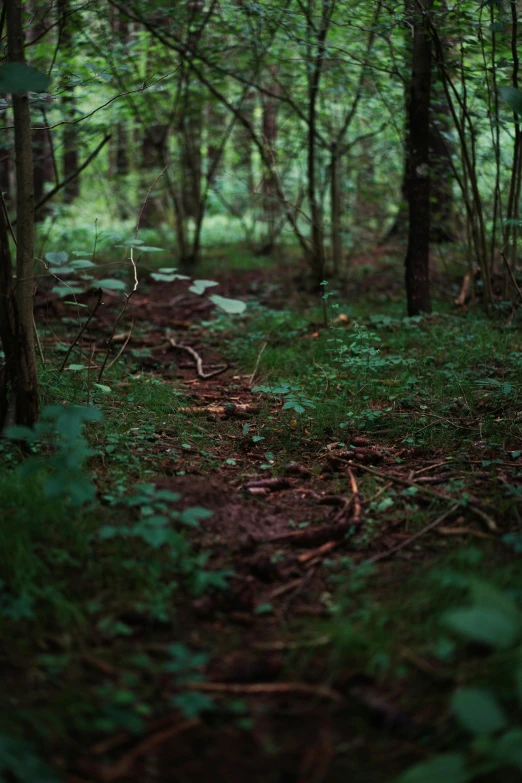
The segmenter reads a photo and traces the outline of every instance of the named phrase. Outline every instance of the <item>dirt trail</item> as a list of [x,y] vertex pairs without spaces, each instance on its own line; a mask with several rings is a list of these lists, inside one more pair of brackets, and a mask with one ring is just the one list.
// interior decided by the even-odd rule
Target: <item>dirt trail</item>
[[[367,468],[383,473],[385,483],[413,482],[437,493],[429,477],[436,477],[439,467],[432,454],[423,458],[407,449],[386,449],[366,438],[353,437],[350,451],[335,444],[318,445],[298,464],[289,464],[280,477],[258,468],[264,452],[241,434],[245,422],[255,431],[259,399],[252,394],[250,377],[238,377],[234,367],[206,379],[198,376],[223,368],[223,358],[205,343],[205,332],[188,328],[211,316],[209,302],[163,283],[133,296],[115,344],[126,339],[131,322],[135,326],[127,348],[149,349],[149,355],[141,360],[142,368],[166,379],[177,377],[190,397],[186,418],[212,422],[213,437],[206,440],[205,450],[219,467],[210,468],[198,449],[185,448],[174,463],[169,453],[174,443],[167,426],[156,432],[159,471],[166,473],[156,484],[182,494],[184,506],[202,506],[214,512],[194,535],[195,546],[211,552],[210,567],[232,571],[229,590],[178,606],[181,631],[195,645],[214,649],[203,683],[191,686],[214,697],[217,708],[210,719],[185,719],[176,713],[151,721],[146,735],[138,740],[124,734],[79,755],[69,781],[139,781],[143,783],[247,782],[330,783],[348,779],[371,783],[386,781],[403,766],[402,757],[411,753],[411,739],[419,730],[405,705],[402,686],[372,682],[359,666],[337,668],[335,678],[330,677],[325,632],[320,623],[312,634],[309,625],[329,617],[330,589],[325,561],[350,556],[354,562],[383,558],[382,573],[388,573],[391,585],[425,555],[409,547],[412,536],[400,526],[382,530],[365,544],[364,509],[368,498],[360,497],[358,485]],[[100,314],[94,351],[103,351],[99,334],[110,332],[116,307],[108,294],[106,308]],[[224,295],[244,294],[250,283],[248,278],[220,289]],[[176,343],[191,347],[202,359],[198,374],[193,354],[171,344],[164,331],[171,328]],[[162,646],[173,640],[161,630],[150,642]],[[307,621],[304,647],[299,645],[300,622]],[[244,703],[248,721],[240,711],[232,718],[238,700]]]

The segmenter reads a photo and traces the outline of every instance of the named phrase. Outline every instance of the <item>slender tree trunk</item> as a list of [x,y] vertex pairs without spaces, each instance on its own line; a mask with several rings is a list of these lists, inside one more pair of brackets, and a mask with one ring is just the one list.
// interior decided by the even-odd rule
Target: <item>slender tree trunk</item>
[[[35,129],[32,134],[34,174],[34,193],[35,203],[38,203],[45,193],[48,184],[57,182],[54,160],[51,132],[44,127],[48,125],[44,103],[40,101],[40,109],[38,113],[37,124],[41,129]],[[25,11],[31,15],[31,25],[28,36],[28,45],[32,41],[40,38],[46,34],[45,17],[46,9],[38,4],[35,0],[28,0],[24,5]],[[31,61],[31,65],[44,71],[46,70],[45,66],[40,57]],[[39,209],[36,219],[41,221],[48,212],[48,208]]]
[[[62,140],[63,147],[62,162],[63,176],[65,180],[79,168],[78,140],[78,129],[76,125],[64,125]],[[72,48],[72,40],[70,18],[70,0],[58,0],[60,47],[66,56],[70,56]],[[73,88],[68,88],[63,92],[62,103],[66,120],[70,120],[74,118],[76,107],[76,101]],[[64,203],[72,203],[80,194],[80,177],[76,177],[63,188]]]
[[[327,0],[323,0],[321,14],[321,26],[317,32],[312,22],[315,14],[314,0],[309,0],[307,17],[309,26],[308,34],[314,39],[315,52],[311,65],[308,88],[308,124],[307,157],[308,198],[310,211],[311,228],[309,262],[313,288],[319,290],[324,276],[324,251],[323,218],[321,206],[318,195],[317,178],[317,102],[319,95],[319,88],[324,62],[327,36],[329,27],[331,4]],[[309,45],[309,57],[313,49]]]
[[342,201],[340,178],[341,157],[338,145],[334,145],[331,154],[331,179],[330,183],[331,189],[331,232],[332,260],[333,272],[334,276],[338,276],[343,267],[343,249],[341,229]]
[[[276,232],[276,225],[279,212],[279,202],[274,170],[277,164],[276,146],[278,134],[278,128],[277,99],[271,96],[262,95],[262,137],[267,157],[271,162],[270,168],[265,171],[262,187],[263,194],[262,201],[262,218],[265,228],[264,235],[259,251],[259,255],[269,255],[273,250]],[[272,93],[277,93],[276,69],[272,68],[272,78],[268,83],[268,87]]]
[[407,171],[409,215],[408,247],[406,257],[406,286],[408,313],[411,316],[431,311],[429,264],[429,244],[431,205],[430,200],[429,141],[432,47],[426,24],[425,16],[429,11],[432,0],[423,0],[424,9],[421,14],[414,5],[413,21],[414,39],[413,43],[411,87],[408,110],[408,130]]
[[[0,281],[1,315],[0,322],[1,334],[6,360],[0,383],[0,413],[2,426],[12,422],[31,426],[37,419],[38,409],[37,376],[33,325],[34,251],[34,190],[30,111],[28,94],[13,96],[13,109],[15,132],[15,164],[17,189],[16,260],[16,283],[12,277],[11,261],[8,242],[7,220],[3,208],[0,218]],[[23,4],[21,0],[5,0],[8,46],[8,61],[15,63],[25,63],[23,24]]]

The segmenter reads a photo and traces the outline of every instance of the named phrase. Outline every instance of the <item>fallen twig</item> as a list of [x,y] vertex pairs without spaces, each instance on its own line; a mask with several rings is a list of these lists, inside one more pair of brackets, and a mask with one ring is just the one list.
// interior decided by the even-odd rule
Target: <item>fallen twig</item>
[[99,772],[99,778],[105,783],[109,783],[129,775],[136,761],[156,747],[171,739],[177,735],[200,725],[199,719],[190,719],[169,727],[147,737],[133,748],[122,758],[118,762],[101,768]]
[[[455,502],[456,499],[443,493],[424,486],[412,480],[406,478],[383,472],[367,465],[347,459],[336,454],[334,459],[351,464],[355,468],[360,469],[378,477],[385,481],[389,481],[410,487],[416,488],[419,493],[446,502]],[[494,532],[499,531],[496,523],[489,515],[477,506],[476,501],[469,499],[465,507],[468,508],[485,523],[488,530]]]
[[124,351],[130,339],[132,332],[134,321],[132,321],[131,325],[130,330],[121,348],[113,360],[109,364],[106,369],[108,370],[115,364],[120,357]]
[[218,369],[204,374],[203,367],[203,361],[197,352],[189,346],[178,344],[173,338],[169,338],[169,343],[173,348],[185,351],[195,360],[198,377],[206,379],[216,376],[225,372],[228,368],[228,364],[224,365]]
[[248,386],[252,386],[254,378],[257,372],[261,357],[269,342],[265,342],[262,346],[258,354],[254,369],[250,377]]
[[370,563],[374,563],[384,559],[402,550],[431,530],[435,528],[448,518],[453,513],[459,508],[458,502],[435,520],[413,535],[404,541],[388,550],[372,557],[365,562]]
[[243,485],[243,489],[248,493],[255,489],[266,489],[273,492],[289,488],[291,484],[289,480],[281,477],[275,477],[247,482],[247,483]]
[[317,686],[304,683],[281,682],[277,683],[245,683],[187,682],[183,687],[188,690],[227,695],[281,695],[279,694],[314,696],[338,703],[343,701],[343,697],[337,692],[326,686]]

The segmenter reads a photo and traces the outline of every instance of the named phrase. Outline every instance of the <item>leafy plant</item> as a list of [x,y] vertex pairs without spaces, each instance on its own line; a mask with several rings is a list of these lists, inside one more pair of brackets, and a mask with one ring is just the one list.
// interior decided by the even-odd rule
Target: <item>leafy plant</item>
[[481,581],[471,580],[470,587],[472,601],[470,605],[446,612],[442,618],[442,624],[456,635],[467,641],[487,645],[491,650],[510,651],[512,666],[510,673],[517,699],[517,713],[519,722],[506,711],[492,688],[472,687],[462,687],[455,691],[451,699],[451,709],[458,724],[470,738],[462,750],[441,754],[406,771],[399,779],[399,783],[465,783],[476,780],[489,773],[508,768],[522,771],[522,615],[516,603],[505,593]]
[[103,418],[102,412],[96,408],[80,406],[55,406],[47,406],[43,411],[40,419],[33,429],[21,426],[6,427],[5,436],[14,441],[20,441],[40,452],[25,460],[18,469],[18,475],[22,478],[29,478],[42,471],[46,476],[43,486],[46,497],[59,500],[63,503],[72,507],[79,507],[93,500],[95,496],[95,487],[83,468],[85,462],[92,452],[83,434],[84,424],[99,421]]
[[282,410],[293,410],[296,414],[301,414],[305,412],[306,408],[315,408],[315,404],[299,386],[293,386],[286,382],[283,382],[275,386],[258,386],[252,389],[252,392],[269,394],[277,398],[279,395],[283,401]]

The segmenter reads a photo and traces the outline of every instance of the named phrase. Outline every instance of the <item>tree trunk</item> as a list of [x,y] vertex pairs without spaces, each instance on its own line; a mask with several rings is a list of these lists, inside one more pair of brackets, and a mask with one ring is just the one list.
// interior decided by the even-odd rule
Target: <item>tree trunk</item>
[[431,312],[429,265],[430,219],[431,209],[430,199],[429,142],[432,47],[426,24],[425,17],[431,5],[432,0],[423,0],[423,10],[420,14],[414,5],[413,25],[414,35],[413,45],[411,85],[408,108],[407,159],[407,172],[409,219],[408,244],[406,258],[406,286],[408,315],[412,316],[424,312]]
[[439,80],[433,82],[432,94],[429,141],[431,165],[431,202],[432,206],[431,227],[431,241],[437,243],[456,242],[453,189],[454,178],[449,161],[451,153],[451,142],[447,140],[452,128],[449,107]]
[[[0,414],[2,427],[13,422],[30,426],[37,420],[38,411],[37,376],[33,325],[34,251],[34,190],[30,111],[28,94],[13,96],[13,109],[15,132],[15,162],[17,193],[16,256],[16,283],[13,279],[8,240],[7,220],[3,208],[0,217],[0,296],[2,304],[0,308],[0,324],[2,341],[6,359],[0,383]],[[6,0],[4,6],[6,13],[9,63],[25,63],[23,24],[23,4],[21,0]]]
[[[48,125],[45,103],[40,98],[37,105],[40,109],[36,122],[40,129],[35,129],[32,134],[32,140],[33,148],[32,153],[34,168],[33,172],[34,180],[34,195],[35,203],[39,202],[46,192],[48,183],[56,183],[57,179],[55,169],[51,131],[44,129]],[[47,31],[45,20],[47,9],[37,4],[35,0],[29,0],[24,4],[25,12],[31,15],[31,24],[28,34],[28,44],[45,36]],[[48,59],[39,57],[36,59],[32,58],[30,64],[34,67],[46,71],[45,63],[41,59]],[[41,221],[48,214],[49,206],[39,210],[36,219]]]
[[337,145],[332,148],[331,157],[331,234],[332,256],[332,271],[336,278],[342,269],[343,263],[343,249],[341,229],[342,199],[340,181],[340,173],[341,157],[339,149]]
[[[78,129],[76,125],[65,125],[62,137],[63,148],[62,167],[65,180],[79,168],[78,142]],[[65,54],[67,58],[71,55],[72,41],[70,19],[70,0],[58,0],[60,48]],[[74,118],[76,107],[74,88],[64,89],[62,100],[65,118],[69,120]],[[72,203],[80,194],[80,178],[76,177],[63,188],[64,203]]]

